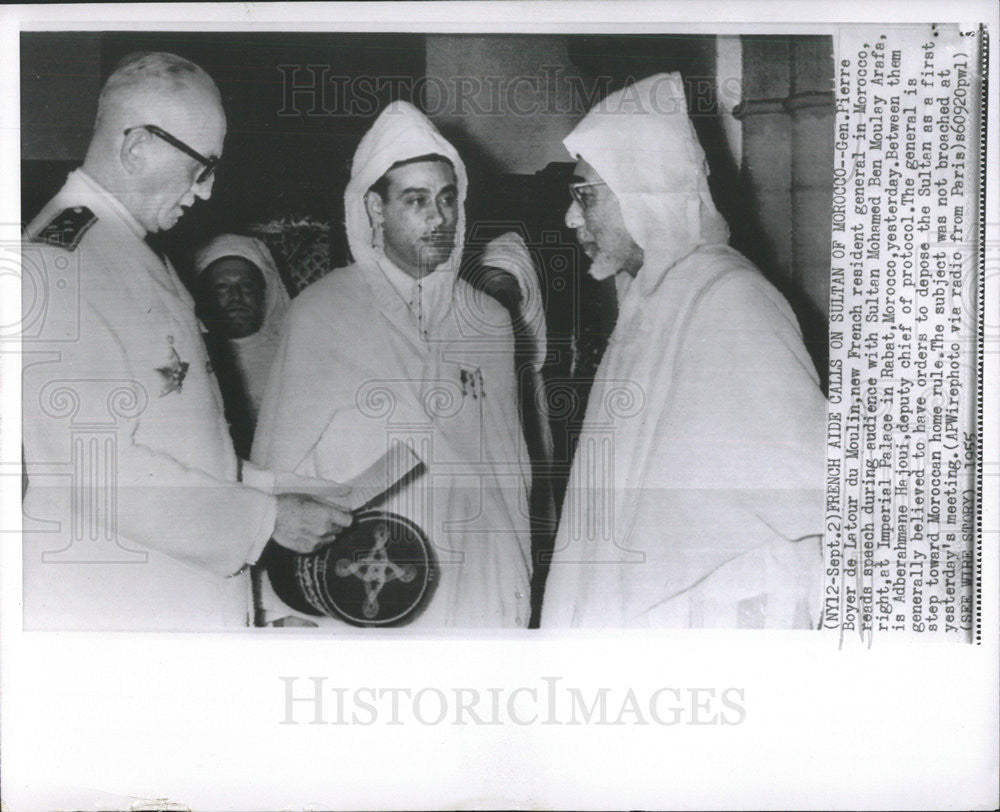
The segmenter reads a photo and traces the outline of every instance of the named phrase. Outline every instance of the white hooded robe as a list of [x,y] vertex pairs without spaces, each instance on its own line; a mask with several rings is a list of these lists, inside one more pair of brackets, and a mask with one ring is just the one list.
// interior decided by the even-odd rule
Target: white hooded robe
[[661,74],[632,85],[602,101],[564,141],[570,153],[589,162],[617,196],[628,231],[645,255],[634,280],[618,272],[619,316],[590,393],[584,425],[571,472],[542,610],[542,626],[664,627],[815,627],[821,555],[825,401],[795,318],[785,300],[751,263],[727,245],[728,232],[709,195],[703,153],[688,119],[680,76]]
[[[368,467],[396,441],[407,442],[424,463],[374,507],[399,513],[417,523],[430,539],[441,569],[434,597],[412,626],[511,627],[527,624],[529,616],[530,544],[527,495],[530,484],[529,463],[519,424],[510,321],[501,306],[456,277],[463,246],[466,173],[458,153],[414,106],[399,101],[386,107],[357,148],[345,197],[347,235],[355,263],[324,276],[293,300],[258,421],[252,459],[321,478],[346,481]],[[450,159],[457,177],[459,209],[457,243],[450,259],[421,281],[413,307],[400,292],[409,283],[373,244],[373,234],[364,206],[364,194],[395,162],[428,154],[440,154]],[[283,612],[265,584],[268,620]],[[346,629],[338,620],[327,623]]]

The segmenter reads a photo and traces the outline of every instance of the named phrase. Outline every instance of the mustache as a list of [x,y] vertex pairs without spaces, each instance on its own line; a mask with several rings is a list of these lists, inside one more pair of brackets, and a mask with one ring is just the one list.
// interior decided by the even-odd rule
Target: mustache
[[456,235],[456,230],[442,230],[440,231],[434,231],[427,234],[420,238],[422,242],[441,243],[454,243]]

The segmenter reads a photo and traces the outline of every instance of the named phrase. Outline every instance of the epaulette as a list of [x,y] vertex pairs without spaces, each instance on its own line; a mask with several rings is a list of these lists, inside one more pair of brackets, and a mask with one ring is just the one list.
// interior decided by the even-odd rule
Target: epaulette
[[75,250],[86,232],[98,221],[98,217],[88,208],[84,206],[77,206],[61,210],[36,236],[33,241],[60,247],[70,251]]

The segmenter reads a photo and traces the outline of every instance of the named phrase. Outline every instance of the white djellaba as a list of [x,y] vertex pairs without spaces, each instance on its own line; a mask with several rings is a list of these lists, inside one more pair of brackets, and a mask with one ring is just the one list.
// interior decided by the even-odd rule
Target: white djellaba
[[[563,142],[571,154],[588,162],[617,196],[627,230],[645,254],[634,280],[625,272],[616,274],[620,313],[592,389],[565,499],[542,610],[542,626],[816,628],[821,556],[825,400],[795,317],[783,297],[746,258],[728,246],[728,230],[709,194],[705,158],[688,117],[681,76],[660,73],[629,86],[601,101]],[[618,269],[602,266],[599,256],[591,272],[604,278]]]
[[[526,625],[529,617],[530,545],[527,500],[531,474],[518,416],[511,327],[502,306],[457,277],[462,252],[467,179],[463,160],[423,114],[406,102],[389,104],[359,144],[345,196],[346,230],[354,262],[311,285],[293,300],[259,418],[252,458],[342,482],[354,477],[385,453],[393,440],[409,443],[424,465],[375,507],[403,515],[422,528],[436,551],[441,573],[434,597],[412,627],[513,627]],[[388,262],[363,204],[367,190],[397,162],[431,154],[442,155],[451,162],[456,178],[459,212],[455,246],[449,258],[418,283]],[[268,617],[290,613],[271,596]],[[319,619],[319,623],[347,631],[340,621]]]

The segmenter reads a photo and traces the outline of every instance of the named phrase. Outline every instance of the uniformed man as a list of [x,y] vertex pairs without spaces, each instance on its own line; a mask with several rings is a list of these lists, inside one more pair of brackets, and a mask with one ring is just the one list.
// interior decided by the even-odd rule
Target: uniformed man
[[24,312],[28,317],[41,297],[45,304],[38,318],[25,323],[23,387],[24,452],[29,481],[24,503],[24,622],[26,628],[176,630],[229,628],[246,624],[250,607],[247,565],[255,561],[269,538],[300,552],[311,551],[349,523],[351,517],[328,501],[346,489],[253,468],[235,456],[191,299],[171,266],[145,243],[146,234],[171,229],[197,198],[209,199],[227,128],[218,88],[200,67],[173,54],[141,53],[127,56],[110,76],[101,93],[93,137],[83,164],[29,226],[24,253]]

